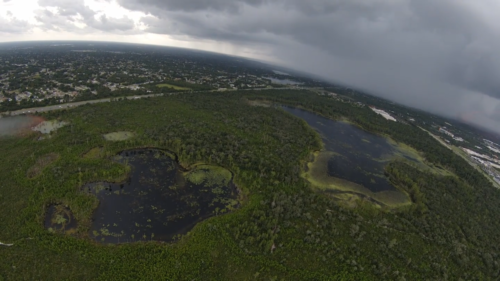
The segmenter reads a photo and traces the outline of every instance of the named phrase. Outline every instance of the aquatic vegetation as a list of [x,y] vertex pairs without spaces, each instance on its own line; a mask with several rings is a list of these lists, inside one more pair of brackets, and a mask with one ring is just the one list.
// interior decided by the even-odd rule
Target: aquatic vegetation
[[43,134],[49,134],[58,130],[58,129],[68,125],[68,122],[55,120],[51,120],[47,121],[43,121],[31,129],[35,131],[39,132]]
[[77,226],[77,222],[73,215],[72,211],[68,207],[61,204],[53,204],[48,207],[45,215],[45,219],[44,226],[49,232],[56,233],[75,234]]
[[[385,190],[374,192],[364,186],[348,180],[331,176],[328,171],[328,163],[334,154],[328,151],[316,152],[314,161],[307,163],[307,171],[303,172],[302,176],[311,183],[313,187],[323,192],[325,192],[339,199],[343,199],[349,201],[356,201],[352,198],[358,198],[367,197],[374,200],[383,206],[392,207],[398,207],[407,205],[411,203],[410,197],[403,192],[398,190]],[[373,178],[369,178],[369,184],[376,184],[372,182]],[[339,191],[335,193],[331,193],[331,191]],[[348,205],[352,206],[352,202]]]
[[231,172],[221,167],[214,166],[208,165],[198,165],[191,171],[187,172],[186,177],[189,181],[193,183],[198,185],[204,183],[207,187],[218,186],[223,186],[228,184],[232,177]]
[[[91,228],[90,234],[97,242],[106,243],[116,243],[127,242],[130,235],[136,234],[143,239],[165,241],[171,241],[180,234],[184,234],[201,221],[219,213],[214,211],[220,209],[233,209],[238,206],[232,200],[236,200],[236,189],[231,182],[232,176],[230,172],[223,168],[209,165],[199,165],[186,174],[193,180],[185,181],[180,167],[168,153],[157,149],[138,149],[122,151],[115,159],[121,163],[127,163],[133,168],[129,178],[125,183],[91,183],[83,186],[81,190],[96,195],[100,203],[95,211]],[[164,225],[165,221],[169,222],[168,227]]]

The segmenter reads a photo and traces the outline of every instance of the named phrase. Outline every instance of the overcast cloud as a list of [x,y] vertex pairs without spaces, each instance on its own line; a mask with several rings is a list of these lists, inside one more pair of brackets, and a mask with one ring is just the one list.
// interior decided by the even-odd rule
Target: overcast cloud
[[500,16],[500,0],[469,1],[465,0],[277,0],[95,0],[89,1],[39,0],[33,12],[35,20],[28,23],[18,12],[0,14],[0,34],[14,34],[44,32],[67,32],[87,35],[90,40],[95,33],[119,34],[123,40],[137,42],[137,34],[163,36],[181,42],[189,42],[191,46],[216,51],[268,59],[280,64],[319,75],[329,80],[356,86],[370,93],[452,117],[462,117],[500,133]]

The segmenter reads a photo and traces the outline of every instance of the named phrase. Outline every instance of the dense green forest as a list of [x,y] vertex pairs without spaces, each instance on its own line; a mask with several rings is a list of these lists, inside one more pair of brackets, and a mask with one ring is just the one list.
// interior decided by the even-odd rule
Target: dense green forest
[[[417,127],[387,121],[370,110],[304,91],[246,91],[222,93],[188,93],[136,100],[122,100],[45,113],[47,120],[58,119],[69,124],[41,141],[38,134],[0,139],[0,226],[0,242],[15,244],[10,247],[0,246],[0,280],[138,280],[461,280],[497,280],[499,276],[500,193],[480,173]],[[115,245],[100,245],[88,238],[90,218],[98,200],[80,191],[82,184],[99,181],[119,181],[126,177],[127,167],[112,161],[111,157],[120,151],[139,147],[165,148],[177,155],[181,164],[188,165],[199,162],[221,166],[233,172],[235,182],[243,194],[240,208],[227,214],[215,216],[199,224],[175,243],[143,242]],[[426,173],[405,162],[392,162],[386,168],[386,174],[392,183],[409,192],[415,207],[403,210],[383,211],[367,206],[350,209],[339,206],[326,195],[314,192],[299,175],[311,153],[322,148],[320,137],[303,121],[276,107],[250,106],[248,100],[263,100],[302,108],[333,119],[346,118],[361,128],[407,144],[420,151],[426,160],[449,171],[453,176]],[[75,235],[54,234],[43,228],[45,210],[52,202],[67,205],[79,222]],[[134,131],[134,138],[119,142],[107,142],[102,135],[117,131]],[[104,151],[97,157],[82,157],[97,146]]]

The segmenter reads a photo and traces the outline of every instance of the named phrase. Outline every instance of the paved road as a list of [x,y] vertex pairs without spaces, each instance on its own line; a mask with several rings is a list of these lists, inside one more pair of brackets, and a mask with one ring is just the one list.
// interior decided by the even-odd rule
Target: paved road
[[[11,111],[11,116],[23,114],[32,114],[38,112],[45,112],[55,110],[71,108],[77,107],[81,105],[88,104],[100,103],[105,102],[110,102],[111,98],[106,98],[104,99],[92,100],[77,102],[67,103],[42,107],[32,108],[27,108],[14,111]],[[152,94],[148,95],[133,96],[119,97],[115,97],[112,99],[125,98],[130,100],[137,99],[151,97],[162,96],[165,94]],[[298,88],[286,87],[281,88],[269,88],[247,89],[241,89],[237,91],[246,90],[250,91],[275,90],[281,90],[296,89]],[[190,93],[216,92],[219,92],[216,90],[212,90],[208,91],[197,91],[195,92],[193,91]],[[306,87],[301,89],[307,89]],[[7,113],[5,112],[0,112],[1,113]]]
[[[77,107],[86,104],[90,104],[106,102],[110,102],[111,98],[104,98],[106,99],[92,100],[61,104],[42,107],[32,108],[28,108],[15,111],[11,111],[11,116],[22,114],[28,114],[38,112],[44,112],[61,109]],[[163,94],[151,94],[149,95],[132,96],[112,98],[114,99],[121,98],[125,98],[130,100],[151,97],[159,96],[163,96]]]

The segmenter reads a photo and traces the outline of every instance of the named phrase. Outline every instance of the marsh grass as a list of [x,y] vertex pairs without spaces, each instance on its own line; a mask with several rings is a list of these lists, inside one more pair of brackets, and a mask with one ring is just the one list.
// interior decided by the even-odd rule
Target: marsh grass
[[83,158],[90,159],[94,159],[101,158],[105,155],[104,150],[102,147],[95,147],[90,150],[83,155]]
[[134,137],[134,133],[133,132],[125,131],[117,131],[119,132],[114,132],[106,134],[103,135],[104,139],[108,141],[124,141],[130,139]]
[[355,202],[365,197],[374,200],[382,206],[386,206],[391,208],[403,206],[411,204],[411,199],[405,192],[397,190],[395,191],[388,190],[388,191],[373,192],[361,185],[350,181],[334,177],[328,175],[328,162],[330,158],[335,156],[335,153],[327,151],[316,152],[314,161],[307,164],[307,171],[302,173],[302,176],[316,189],[322,192],[336,191],[334,197],[344,201],[350,208],[358,204]]
[[208,165],[198,165],[192,170],[186,173],[185,176],[187,180],[197,185],[204,183],[204,185],[209,187],[220,186],[224,186],[230,183],[232,177],[231,172],[221,167]]

